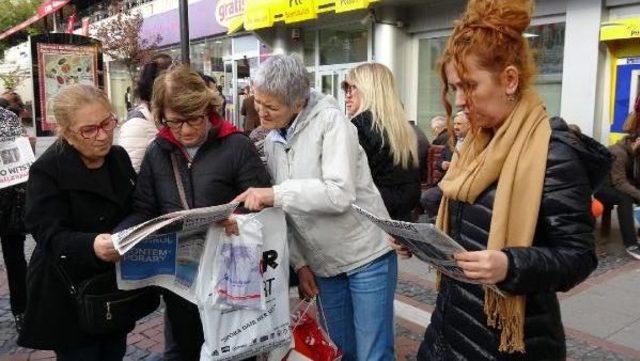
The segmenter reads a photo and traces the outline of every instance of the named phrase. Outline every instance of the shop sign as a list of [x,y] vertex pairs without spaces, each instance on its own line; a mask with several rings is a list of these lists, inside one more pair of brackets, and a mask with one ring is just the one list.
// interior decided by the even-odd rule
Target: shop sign
[[317,10],[316,5],[314,0],[281,0],[280,12],[283,16],[285,23],[289,23],[300,22],[317,18]]
[[640,38],[640,18],[633,18],[629,19],[622,19],[601,24],[600,39],[602,41],[619,40],[635,38]]
[[368,8],[370,1],[368,0],[335,0],[335,12],[338,13]]
[[270,7],[268,2],[264,2],[263,0],[249,0],[246,6],[246,10],[244,18],[244,26],[245,30],[251,30],[270,27],[273,25],[274,21],[273,15]]
[[221,25],[229,29],[229,31],[234,31],[243,25],[246,5],[247,0],[219,0],[217,3],[215,13],[216,21]]

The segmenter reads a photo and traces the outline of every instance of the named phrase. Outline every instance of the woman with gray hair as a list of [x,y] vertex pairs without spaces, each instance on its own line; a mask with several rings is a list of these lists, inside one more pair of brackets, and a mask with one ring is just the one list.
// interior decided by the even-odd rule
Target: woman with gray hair
[[397,258],[387,235],[370,222],[360,217],[350,207],[355,204],[385,218],[389,216],[379,192],[373,182],[366,156],[359,143],[356,129],[344,116],[335,99],[310,89],[307,71],[299,58],[291,56],[273,56],[260,66],[252,81],[256,106],[262,126],[271,130],[265,141],[264,148],[268,167],[275,185],[270,188],[250,188],[235,199],[253,211],[272,206],[280,207],[286,212],[290,231],[291,260],[300,280],[300,294],[308,297],[319,296],[330,336],[344,353],[344,360],[394,360],[393,303],[397,279]]

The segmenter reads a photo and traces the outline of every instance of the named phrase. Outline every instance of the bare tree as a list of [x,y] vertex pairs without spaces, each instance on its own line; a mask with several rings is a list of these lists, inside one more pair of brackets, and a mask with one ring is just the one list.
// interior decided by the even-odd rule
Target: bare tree
[[139,12],[133,13],[118,12],[118,14],[113,18],[104,22],[96,27],[95,33],[95,37],[101,40],[103,52],[113,59],[120,61],[126,66],[133,81],[137,67],[147,61],[156,49],[162,38],[159,34],[149,39],[141,37],[141,31],[144,20]]

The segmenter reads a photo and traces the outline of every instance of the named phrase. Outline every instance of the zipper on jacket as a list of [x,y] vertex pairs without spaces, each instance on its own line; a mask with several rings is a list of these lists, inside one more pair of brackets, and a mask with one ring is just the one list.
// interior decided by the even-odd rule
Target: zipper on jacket
[[111,320],[112,318],[111,309],[110,311],[110,306],[111,302],[109,301],[107,302],[106,303],[106,310],[105,319],[107,320]]
[[462,209],[463,207],[462,202],[458,201],[456,203],[456,214],[455,218],[456,230],[455,238],[453,238],[457,241],[461,241],[461,229],[462,213]]

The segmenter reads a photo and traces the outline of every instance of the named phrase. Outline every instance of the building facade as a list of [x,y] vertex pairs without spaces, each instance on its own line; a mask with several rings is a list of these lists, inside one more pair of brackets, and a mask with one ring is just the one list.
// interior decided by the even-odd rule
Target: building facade
[[[197,0],[189,2],[190,56],[192,65],[198,70],[217,79],[227,100],[226,118],[241,126],[242,122],[238,105],[242,102],[243,89],[249,82],[252,71],[271,54],[299,54],[307,65],[313,87],[337,98],[340,104],[344,104],[344,96],[339,86],[349,69],[363,62],[378,61],[390,67],[396,76],[407,115],[429,134],[430,119],[445,112],[441,104],[441,81],[437,69],[438,59],[452,30],[453,21],[464,11],[466,0],[307,0],[285,1],[243,0]],[[561,116],[604,144],[614,142],[621,137],[622,126],[640,90],[640,0],[537,0],[534,18],[525,35],[534,49],[538,68],[535,85],[545,101],[550,114]],[[154,0],[131,4],[144,18],[143,37],[162,36],[161,51],[180,58],[178,4],[177,0]],[[125,112],[125,95],[127,87],[132,87],[127,71],[115,61],[106,66],[109,93],[122,116]]]

